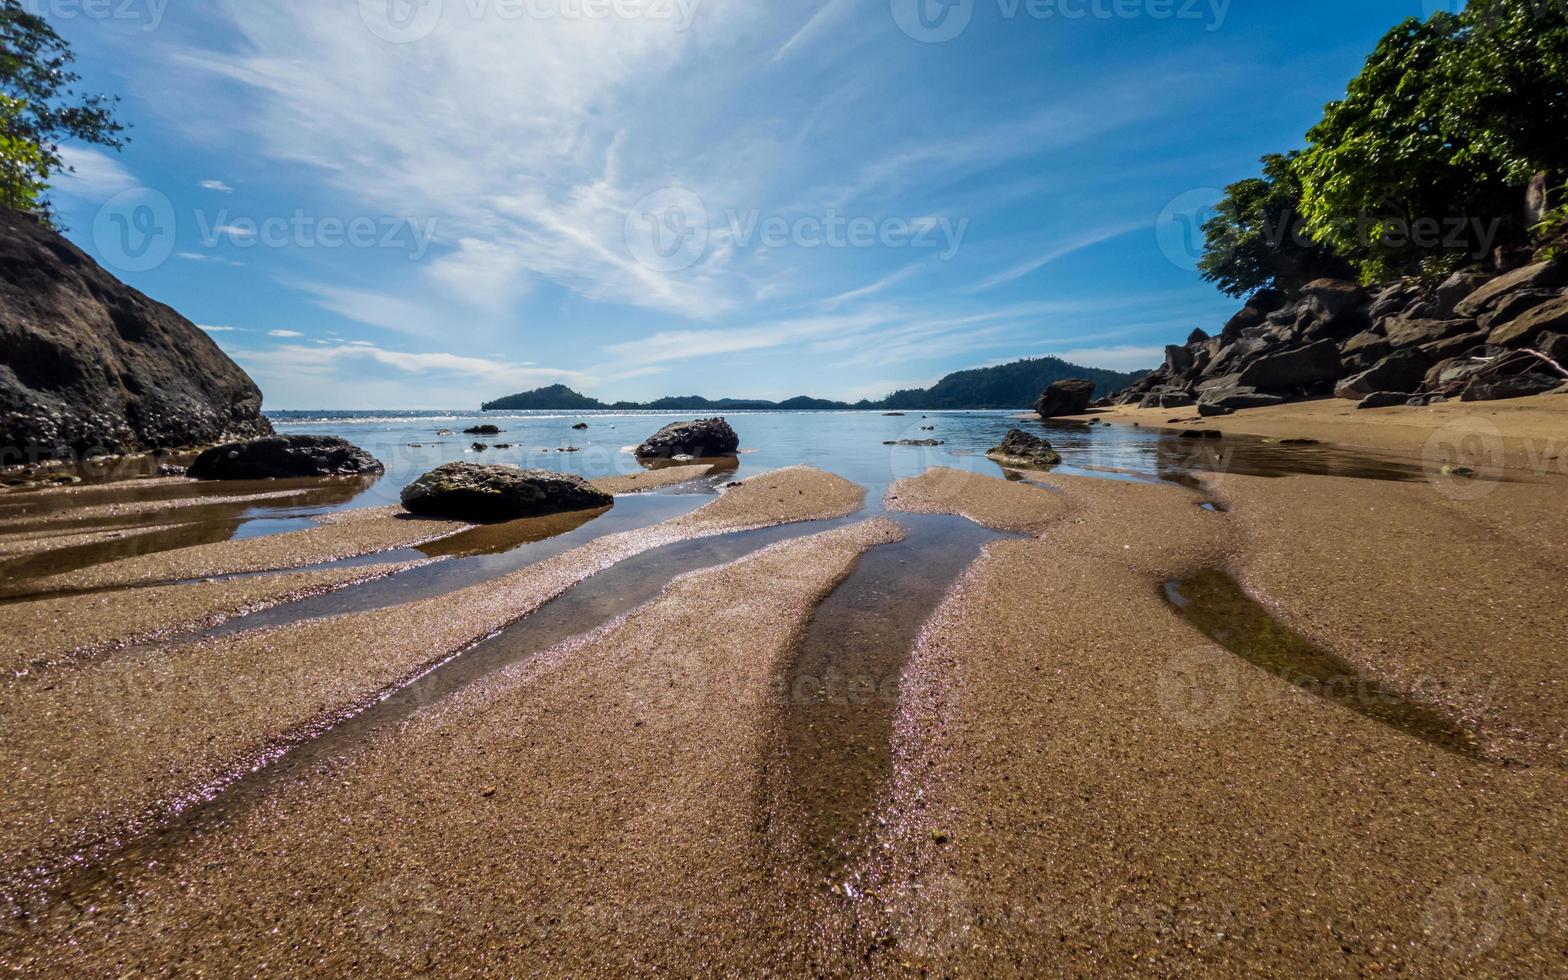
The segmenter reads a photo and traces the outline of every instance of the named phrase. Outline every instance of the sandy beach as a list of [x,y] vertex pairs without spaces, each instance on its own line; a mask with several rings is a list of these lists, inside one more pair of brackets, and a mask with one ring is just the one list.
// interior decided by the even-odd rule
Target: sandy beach
[[[1332,404],[1217,420],[1236,433],[1292,440],[1267,452],[1368,449],[1418,475],[1403,480],[1203,468],[1176,482],[935,465],[886,489],[886,517],[841,524],[866,504],[862,486],[804,466],[749,477],[684,515],[608,535],[435,598],[168,643],[155,638],[405,570],[414,562],[309,570],[340,555],[444,538],[451,553],[556,531],[407,522],[386,507],[336,513],[312,530],[164,552],[83,568],[68,580],[99,591],[1,605],[11,676],[0,695],[11,806],[0,832],[12,926],[0,953],[8,967],[37,975],[158,972],[172,962],[205,973],[478,972],[565,976],[637,973],[900,975],[1469,971],[1492,975],[1545,974],[1568,953],[1559,893],[1568,829],[1560,658],[1568,643],[1558,536],[1568,480],[1529,467],[1528,446],[1551,435],[1551,402],[1514,416],[1486,408],[1415,420],[1339,419]],[[993,534],[935,608],[896,671],[887,744],[791,753],[792,665],[819,603],[851,579],[865,557],[906,538],[899,515],[950,514]],[[362,737],[340,736],[356,714],[465,650],[487,649],[550,611],[552,601],[662,549],[798,523],[800,532],[672,579],[608,619],[566,619],[450,693],[420,694]],[[868,750],[891,755],[891,770],[842,865],[824,875],[803,849],[824,824],[812,800],[789,799],[790,766],[846,764]],[[1457,477],[1420,459],[1433,431],[1478,418],[1504,427],[1503,478]],[[704,463],[600,482],[618,494],[668,490],[710,475]],[[849,699],[811,724],[848,719],[869,702]],[[313,761],[268,778],[282,751]],[[1146,413],[1114,412],[1111,423],[1153,426]],[[163,586],[197,572],[217,581]]]

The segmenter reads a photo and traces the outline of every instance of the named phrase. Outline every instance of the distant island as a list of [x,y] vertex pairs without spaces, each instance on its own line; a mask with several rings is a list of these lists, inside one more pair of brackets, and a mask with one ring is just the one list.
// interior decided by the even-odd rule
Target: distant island
[[623,401],[605,403],[559,384],[500,398],[483,404],[482,411],[570,410],[740,411],[753,410],[802,411],[847,410],[987,410],[1030,408],[1052,382],[1076,378],[1094,381],[1097,397],[1122,390],[1146,375],[1147,371],[1127,373],[1077,366],[1052,356],[959,372],[946,376],[930,389],[899,390],[878,401],[864,400],[852,403],[800,396],[780,402],[754,399],[710,399],[697,395],[665,397],[648,403]]

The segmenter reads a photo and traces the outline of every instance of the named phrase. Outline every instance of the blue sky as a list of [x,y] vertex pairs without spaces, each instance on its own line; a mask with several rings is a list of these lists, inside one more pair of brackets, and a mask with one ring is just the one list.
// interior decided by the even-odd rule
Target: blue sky
[[263,386],[269,409],[470,407],[487,398],[558,381],[605,399],[667,395],[874,397],[960,369],[1044,354],[1122,370],[1156,365],[1163,345],[1222,322],[1235,305],[1196,277],[1187,226],[1225,183],[1253,173],[1261,153],[1292,148],[1392,24],[1445,6],[1431,0],[947,0],[678,0],[31,0],[76,47],[87,88],[120,94],[134,142],[120,154],[70,148],[78,173],[55,190],[71,238],[126,280],[202,325]]

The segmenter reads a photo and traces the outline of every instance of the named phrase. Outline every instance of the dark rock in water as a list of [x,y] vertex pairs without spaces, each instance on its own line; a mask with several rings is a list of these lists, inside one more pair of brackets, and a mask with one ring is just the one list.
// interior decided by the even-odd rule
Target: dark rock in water
[[1508,294],[1525,289],[1552,289],[1568,286],[1568,265],[1558,260],[1550,260],[1522,268],[1495,278],[1456,304],[1456,312],[1459,316],[1476,317],[1493,309]]
[[464,434],[475,435],[497,435],[503,432],[498,426],[491,424],[481,424],[463,430]]
[[1532,346],[1542,333],[1568,330],[1568,296],[1564,296],[1533,308],[1493,330],[1488,338],[1488,343],[1496,346],[1513,347]]
[[1342,364],[1337,345],[1330,339],[1299,347],[1262,354],[1254,358],[1241,372],[1237,385],[1267,391],[1297,391],[1333,383],[1342,376]]
[[1002,464],[1031,468],[1056,466],[1063,460],[1048,441],[1014,428],[1008,432],[1002,443],[988,452],[986,456]]
[[1202,439],[1206,440],[1223,438],[1223,433],[1216,430],[1185,430],[1180,433],[1178,438],[1185,439]]
[[905,417],[906,413],[900,412],[887,412],[883,413],[884,417]]
[[157,475],[161,477],[183,477],[188,475],[188,467],[169,464],[161,464],[156,471]]
[[1341,382],[1336,389],[1337,397],[1359,400],[1376,393],[1403,391],[1409,393],[1421,387],[1427,373],[1437,362],[1431,355],[1419,349],[1407,349],[1394,352],[1373,367]]
[[589,423],[581,422],[583,423],[578,423],[571,427],[575,430],[586,430],[590,428]]
[[1502,400],[1547,393],[1555,390],[1564,384],[1564,378],[1550,375],[1531,373],[1504,377],[1475,378],[1462,392],[1461,400],[1465,402]]
[[384,466],[363,450],[339,438],[309,435],[269,436],[268,437],[213,447],[199,455],[188,471],[190,477],[201,480],[250,480],[382,474]]
[[934,447],[946,444],[942,440],[930,439],[903,439],[905,440],[887,441],[882,444],[888,446],[917,447]]
[[1069,379],[1052,383],[1041,396],[1036,405],[1036,411],[1043,418],[1049,418],[1082,414],[1087,410],[1094,394],[1095,385],[1093,381],[1082,379]]
[[470,448],[472,452],[481,453],[487,451],[490,447],[486,444],[479,442],[474,442]]
[[677,456],[689,456],[698,458],[736,455],[739,447],[739,437],[723,417],[684,422],[679,422],[666,426],[637,448],[636,455],[641,458],[669,458]]
[[412,514],[477,522],[493,522],[613,506],[614,498],[577,476],[536,469],[526,470],[508,466],[485,466],[467,463],[450,463],[425,474],[402,491],[401,503]]
[[170,308],[125,285],[64,238],[25,215],[0,207],[0,445],[18,456],[0,459],[0,465],[82,455],[124,455],[147,450],[192,447],[271,434],[271,426],[260,413],[262,394],[253,382],[203,331]]
[[1381,392],[1375,392],[1361,399],[1357,405],[1357,409],[1373,409],[1408,405],[1412,397],[1409,393]]
[[1200,416],[1209,417],[1227,415],[1239,410],[1266,407],[1282,404],[1285,399],[1279,396],[1262,393],[1253,388],[1232,386],[1208,390],[1198,399],[1198,408]]

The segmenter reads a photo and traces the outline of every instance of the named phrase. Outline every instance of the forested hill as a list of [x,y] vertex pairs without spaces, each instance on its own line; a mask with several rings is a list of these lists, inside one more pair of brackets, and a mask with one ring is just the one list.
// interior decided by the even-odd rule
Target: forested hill
[[628,409],[632,410],[713,411],[771,410],[821,410],[1020,409],[1032,407],[1046,387],[1055,381],[1078,378],[1094,380],[1098,396],[1127,387],[1148,372],[1125,373],[1077,366],[1052,356],[954,373],[928,389],[903,390],[876,401],[864,400],[855,404],[800,396],[783,402],[748,399],[709,399],[699,396],[665,397],[649,403],[618,402],[607,404],[559,385],[500,398],[481,406],[486,411]]
[[1053,382],[1071,379],[1087,379],[1096,382],[1096,396],[1107,395],[1132,383],[1148,372],[1126,373],[1078,366],[1054,357],[1043,357],[996,366],[963,371],[945,377],[930,389],[916,389],[896,392],[871,407],[906,410],[915,409],[1004,409],[1032,407],[1046,388]]

